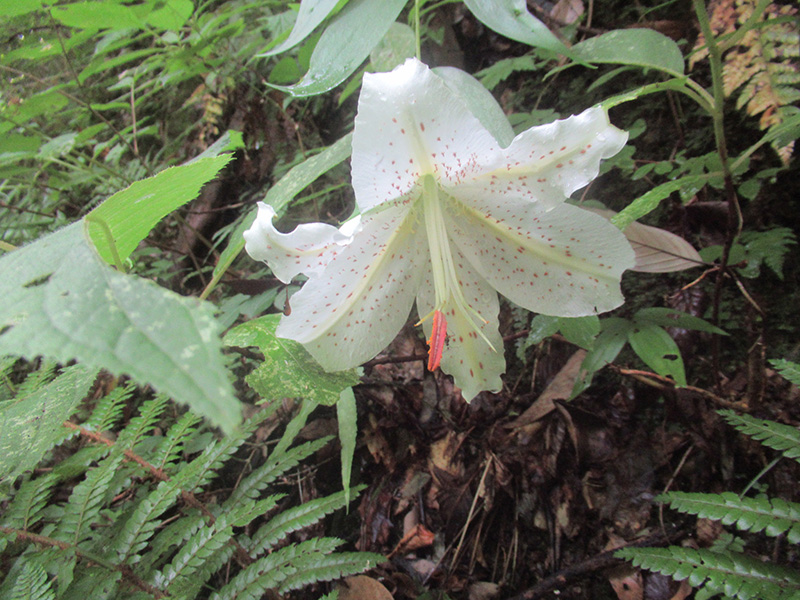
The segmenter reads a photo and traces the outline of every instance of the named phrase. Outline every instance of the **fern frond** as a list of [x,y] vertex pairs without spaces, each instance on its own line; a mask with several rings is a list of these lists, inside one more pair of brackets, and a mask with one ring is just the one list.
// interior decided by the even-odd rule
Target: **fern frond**
[[[142,571],[147,573],[165,562],[167,558],[174,548],[180,547],[201,527],[205,525],[205,517],[196,510],[190,510],[180,518],[166,526],[152,539],[149,550],[142,559],[139,567]],[[151,580],[157,575],[151,574],[147,579]]]
[[178,459],[185,446],[196,433],[196,426],[201,422],[201,418],[192,412],[187,411],[178,421],[170,427],[163,441],[149,461],[157,468],[162,470],[169,464]]
[[703,585],[709,591],[744,600],[754,599],[759,600],[763,599],[778,600],[796,598],[800,591],[800,575],[789,569],[757,560],[742,554],[732,553],[716,553],[710,550],[685,548],[673,546],[668,548],[626,548],[616,552],[615,556],[631,561],[634,565],[673,577],[678,580],[688,579],[691,586],[696,587]]
[[157,424],[168,403],[168,398],[162,395],[157,395],[156,397],[143,403],[140,409],[139,415],[131,420],[129,424],[120,433],[116,442],[117,447],[124,450],[132,450],[136,445],[140,443],[145,436],[152,431]]
[[668,503],[671,507],[680,512],[720,521],[726,525],[735,524],[739,529],[756,533],[763,531],[768,535],[773,537],[785,533],[790,542],[795,543],[800,542],[800,504],[792,503],[776,498],[742,498],[731,492],[717,494],[670,492],[656,498]]
[[162,573],[162,577],[156,580],[158,587],[164,588],[168,587],[178,578],[186,579],[192,576],[199,570],[212,554],[221,549],[233,536],[233,529],[228,519],[223,515],[215,521],[213,525],[199,529],[178,552],[170,564]]
[[16,581],[11,593],[10,600],[55,600],[55,593],[53,590],[46,571],[41,565],[34,561],[29,560],[25,563],[19,576]]
[[[346,505],[348,495],[343,491],[322,498],[316,499],[301,505],[282,512],[274,517],[259,529],[245,547],[253,557],[270,548],[290,533],[312,525],[334,511]],[[355,497],[365,486],[359,486],[350,490],[350,498]]]
[[136,388],[132,385],[117,387],[101,398],[97,403],[91,414],[83,426],[90,431],[101,432],[108,431],[117,425],[122,416],[125,404],[129,400]]
[[122,455],[113,455],[101,462],[99,466],[90,470],[83,481],[75,486],[65,507],[63,516],[60,521],[53,537],[76,546],[89,535],[89,527],[99,513],[106,493],[123,459]]
[[22,400],[37,392],[43,387],[50,383],[55,377],[57,364],[53,362],[48,361],[43,363],[40,368],[28,374],[23,381],[17,387],[15,396],[17,401]]
[[758,440],[768,447],[781,451],[786,457],[794,459],[800,462],[800,431],[793,427],[771,421],[758,419],[748,415],[739,415],[731,410],[722,410],[718,413],[738,430]]
[[225,505],[229,508],[233,508],[246,499],[254,499],[269,484],[274,481],[284,473],[298,465],[303,460],[324,446],[332,437],[328,436],[299,445],[283,453],[272,452],[266,462],[242,480]]
[[278,406],[270,406],[259,412],[249,419],[235,432],[211,444],[200,456],[196,458],[186,467],[182,468],[178,475],[184,482],[182,486],[184,490],[194,492],[202,488],[218,475],[218,471],[222,464],[235,453],[265,419],[275,412]]
[[116,555],[119,563],[127,563],[143,549],[155,530],[160,524],[158,517],[174,504],[181,491],[174,481],[161,481],[155,490],[141,500],[114,539],[112,550]]
[[338,600],[338,590],[335,590],[327,594],[319,599],[320,600]]
[[299,589],[312,583],[324,581],[331,581],[366,571],[375,567],[386,560],[384,556],[378,554],[354,552],[348,552],[304,558],[294,563],[299,568],[294,574],[286,578],[279,588],[279,593],[283,594],[290,591]]
[[4,526],[15,529],[29,530],[43,517],[41,513],[45,506],[53,488],[60,479],[52,473],[40,477],[25,481],[20,487],[7,509],[1,522]]
[[334,538],[318,538],[284,547],[256,561],[243,570],[218,592],[211,596],[211,600],[254,600],[261,597],[266,589],[275,588],[297,571],[296,562],[304,555],[322,556],[333,551],[341,544],[341,540]]
[[782,359],[778,359],[776,360],[771,360],[770,363],[782,376],[795,386],[800,386],[800,365],[790,361]]

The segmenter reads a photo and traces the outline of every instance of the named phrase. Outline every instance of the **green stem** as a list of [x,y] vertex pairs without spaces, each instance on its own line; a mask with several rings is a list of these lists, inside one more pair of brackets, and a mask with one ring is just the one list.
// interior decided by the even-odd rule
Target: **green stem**
[[415,44],[416,58],[421,61],[421,35],[420,14],[421,6],[425,0],[415,0],[414,16],[415,32]]

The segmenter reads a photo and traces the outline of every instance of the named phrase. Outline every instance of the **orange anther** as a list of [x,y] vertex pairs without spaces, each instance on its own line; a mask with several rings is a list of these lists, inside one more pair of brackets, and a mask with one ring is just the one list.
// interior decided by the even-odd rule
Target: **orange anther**
[[433,317],[433,325],[431,337],[428,341],[429,351],[428,370],[433,371],[439,367],[447,337],[447,322],[445,317],[441,311],[435,310]]

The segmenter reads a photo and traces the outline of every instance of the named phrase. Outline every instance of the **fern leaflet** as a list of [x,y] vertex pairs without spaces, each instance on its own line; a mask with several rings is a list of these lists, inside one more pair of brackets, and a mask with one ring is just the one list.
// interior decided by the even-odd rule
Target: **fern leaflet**
[[766,446],[782,452],[787,457],[800,461],[800,431],[793,427],[771,421],[758,419],[748,415],[739,415],[730,410],[722,410],[718,412],[732,425],[742,432],[760,441]]
[[777,369],[783,377],[796,386],[800,386],[800,365],[790,361],[782,359],[769,361],[773,367]]
[[673,546],[668,548],[627,548],[617,552],[616,556],[630,560],[635,565],[673,577],[678,580],[688,579],[693,588],[702,585],[710,591],[745,600],[754,599],[759,600],[767,598],[777,600],[793,598],[800,594],[800,575],[789,569],[760,561],[742,554],[732,553],[717,553],[710,550],[698,550]]
[[102,506],[102,502],[116,472],[123,459],[122,455],[118,454],[105,459],[99,466],[89,471],[84,481],[75,486],[67,504],[65,510],[54,537],[76,546],[89,535],[89,527],[93,521],[97,517]]
[[786,533],[790,542],[795,543],[800,542],[800,505],[775,498],[741,498],[730,491],[718,495],[697,493],[671,492],[656,498],[668,502],[672,508],[680,512],[693,514],[703,518],[718,520],[727,525],[734,524],[741,530],[756,532],[765,531],[767,535],[774,536]]
[[24,565],[11,593],[10,600],[55,600],[55,594],[52,588],[47,574],[45,570],[41,565],[34,561],[28,561]]
[[[277,515],[258,530],[246,547],[252,556],[256,556],[263,550],[271,547],[290,533],[309,526],[320,520],[328,514],[344,506],[347,501],[347,496],[344,491],[308,502],[300,506],[289,509]],[[362,491],[363,485],[350,490],[351,497]]]
[[26,481],[21,485],[19,490],[14,497],[2,520],[4,526],[15,529],[28,530],[42,518],[42,512],[54,486],[60,479],[52,473]]

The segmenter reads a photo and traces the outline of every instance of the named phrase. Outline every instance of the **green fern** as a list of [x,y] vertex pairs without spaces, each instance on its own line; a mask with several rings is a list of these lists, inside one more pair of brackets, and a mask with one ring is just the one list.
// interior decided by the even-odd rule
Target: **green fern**
[[726,525],[734,524],[741,530],[757,533],[763,531],[768,535],[773,537],[786,533],[789,541],[793,543],[800,542],[800,504],[792,503],[776,498],[772,499],[764,497],[754,498],[742,498],[730,491],[718,495],[697,493],[670,492],[657,498],[657,500],[664,501],[677,511],[719,521]]
[[[217,593],[219,597],[261,598],[267,589],[295,590],[310,583],[325,581],[363,571],[384,559],[378,555],[335,551],[342,541],[331,538],[318,538],[298,543],[291,542],[291,534],[316,523],[335,510],[346,505],[348,494],[341,492],[294,507],[281,509],[288,496],[270,488],[279,478],[319,450],[329,439],[316,440],[292,446],[314,406],[302,406],[261,466],[241,478],[231,492],[224,484],[214,489],[214,480],[231,467],[235,455],[267,418],[275,418],[276,405],[259,412],[232,435],[207,443],[203,452],[189,450],[207,442],[198,417],[189,413],[180,416],[161,436],[153,435],[155,426],[165,427],[167,401],[161,396],[143,403],[139,413],[114,437],[104,433],[122,418],[121,407],[132,399],[130,388],[118,388],[98,401],[82,427],[66,422],[52,438],[66,439],[64,432],[80,435],[83,445],[45,475],[25,477],[12,496],[0,523],[0,560],[11,566],[0,586],[0,597],[46,598],[54,600],[116,599],[125,600],[149,600],[164,598],[191,600]],[[60,378],[40,375],[25,388],[34,397]],[[67,500],[53,492],[66,484],[73,486]],[[212,492],[218,501],[208,506],[201,500],[206,492]]]
[[[721,544],[707,549],[695,549],[678,547],[660,548],[627,548],[617,552],[616,556],[629,560],[636,566],[659,572],[679,580],[688,579],[690,585],[703,588],[695,595],[699,600],[715,594],[723,594],[726,598],[751,599],[800,599],[800,572],[778,565],[762,561]],[[741,530],[773,537],[785,535],[790,543],[800,543],[800,504],[763,496],[755,498],[742,497],[730,492],[715,494],[671,492],[658,497],[677,511],[719,521],[726,525],[734,525]],[[800,455],[800,430],[785,425],[723,410],[718,412],[740,432],[751,436],[788,457],[797,460]]]
[[800,365],[790,361],[782,359],[771,360],[770,362],[774,368],[778,370],[780,374],[790,382],[796,386],[800,386]]
[[723,410],[718,412],[732,425],[742,432],[760,441],[765,445],[781,452],[788,458],[800,461],[800,431],[793,427],[770,421],[758,419],[747,415],[739,415],[730,410]]
[[796,572],[786,568],[766,563],[743,554],[731,553],[719,553],[709,550],[674,547],[667,548],[629,548],[618,551],[615,556],[630,560],[636,566],[661,573],[679,580],[688,579],[690,585],[697,587],[702,586],[712,593],[720,593],[730,598],[779,600],[793,598],[800,594],[800,575]]
[[10,600],[55,600],[55,594],[52,589],[47,573],[42,566],[35,562],[29,562],[24,565],[22,572],[16,582],[10,596]]

